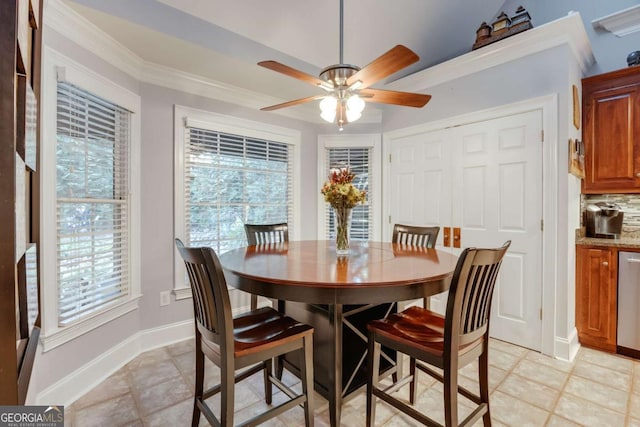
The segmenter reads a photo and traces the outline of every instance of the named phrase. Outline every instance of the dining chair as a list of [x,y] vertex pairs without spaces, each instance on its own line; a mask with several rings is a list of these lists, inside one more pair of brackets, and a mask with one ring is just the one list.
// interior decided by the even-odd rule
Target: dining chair
[[[368,323],[369,351],[368,358],[369,374],[367,386],[366,425],[370,427],[375,421],[375,397],[379,398],[420,422],[432,426],[440,424],[391,394],[409,383],[409,404],[414,405],[417,387],[416,367],[443,383],[444,392],[445,426],[472,425],[482,417],[484,426],[491,426],[489,399],[488,370],[489,326],[492,295],[503,258],[511,242],[507,241],[502,247],[494,249],[467,248],[460,255],[452,278],[444,317],[427,309],[414,306],[382,320],[376,320]],[[378,371],[381,345],[409,356],[409,374],[386,388],[380,388]],[[479,395],[475,394],[458,384],[458,370],[476,360],[479,362]],[[478,406],[458,425],[458,392],[473,402]],[[421,363],[416,363],[416,359],[441,369],[442,374]]]
[[[233,318],[226,281],[219,260],[213,249],[206,247],[188,248],[177,238],[176,245],[185,263],[192,291],[195,320],[196,350],[196,363],[194,403],[192,426],[198,426],[201,412],[212,425],[233,426],[235,383],[263,370],[265,401],[270,406],[272,402],[272,385],[278,387],[290,399],[239,425],[256,425],[276,416],[298,405],[303,406],[306,426],[313,426],[313,328],[284,315],[270,307],[264,307]],[[296,393],[272,375],[272,359],[293,351],[303,351],[305,360],[301,367],[301,394]],[[204,355],[220,368],[221,383],[204,391]],[[216,417],[204,400],[221,392],[220,419]],[[236,370],[249,368],[237,374]]]
[[[244,227],[249,247],[250,246],[285,242],[289,242],[288,231],[288,227],[287,223],[279,223],[275,224],[245,224]],[[251,300],[250,304],[251,310],[256,310],[258,303],[258,296],[254,294],[251,294]]]
[[[392,239],[392,243],[395,243],[408,246],[416,246],[428,248],[434,248],[440,230],[439,226],[426,227],[424,226],[415,226],[400,224],[395,224],[393,230]],[[425,297],[423,300],[423,307],[428,308],[429,297]]]
[[440,229],[438,226],[429,227],[405,225],[401,224],[395,224],[393,230],[392,243],[396,243],[413,246],[420,246],[428,248],[434,248]]

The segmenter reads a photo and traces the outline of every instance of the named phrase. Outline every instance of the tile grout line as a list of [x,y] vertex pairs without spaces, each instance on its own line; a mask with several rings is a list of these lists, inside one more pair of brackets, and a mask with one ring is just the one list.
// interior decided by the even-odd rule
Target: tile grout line
[[[570,370],[568,372],[565,380],[551,409],[550,412],[549,418],[545,424],[546,427],[550,423],[552,415],[556,415],[564,419],[567,419],[564,417],[556,414],[555,411],[561,398],[562,398],[565,392],[566,387],[572,376],[577,364],[579,355],[577,353]],[[572,419],[568,421],[574,422]]]
[[[525,403],[531,404],[528,402],[524,402],[519,398],[501,390],[498,390],[501,385],[512,375],[518,375],[514,371],[520,364],[524,360],[526,360],[527,355],[533,350],[526,349],[519,358],[517,362],[508,370],[506,375],[502,379],[495,387],[490,393],[490,397],[497,391],[498,391]],[[498,419],[502,424],[509,425],[506,421],[501,421],[503,420]],[[538,406],[530,404],[535,407],[538,408]],[[507,354],[512,354],[511,352]],[[488,406],[491,407],[491,404]]]
[[[139,405],[138,399],[134,390],[133,379],[130,374],[132,374],[128,366],[130,362],[122,368],[126,370],[125,378],[129,387],[129,391],[132,397],[133,402],[139,421],[143,422],[141,413]],[[131,361],[138,359],[141,356],[139,355]]]

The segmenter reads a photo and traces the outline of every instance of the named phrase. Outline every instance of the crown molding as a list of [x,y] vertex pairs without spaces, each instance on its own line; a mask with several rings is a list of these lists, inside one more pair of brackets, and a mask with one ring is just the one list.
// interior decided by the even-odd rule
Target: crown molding
[[55,31],[89,51],[94,53],[113,66],[136,79],[140,79],[142,67],[144,62],[138,55],[108,35],[102,30],[60,0],[49,0],[44,2],[44,24]]
[[568,45],[583,74],[595,60],[588,37],[580,13],[572,12],[567,16],[562,18],[523,32],[434,66],[410,75],[387,85],[390,90],[420,91],[500,65],[531,55],[563,45]]
[[[140,81],[180,91],[238,105],[252,109],[257,110],[265,106],[284,102],[279,99],[214,80],[151,62],[145,62],[142,71]],[[319,114],[313,114],[309,111],[301,111],[297,109],[278,112],[282,115],[300,120],[312,122],[318,122]]]
[[[145,62],[141,74],[141,81],[147,83],[217,100],[230,103],[257,110],[265,106],[278,104],[286,101],[280,99],[252,91],[243,88],[182,71],[155,63]],[[320,117],[318,108],[301,108],[276,110],[275,114],[312,123],[325,123]],[[362,118],[357,121],[360,123],[382,123],[382,112],[378,109],[368,107],[363,113]]]
[[618,37],[622,37],[635,32],[640,31],[640,5],[636,5],[603,17],[593,20],[592,24],[594,28],[601,28],[610,32],[611,32]]
[[[225,83],[158,64],[146,61],[60,0],[48,0],[45,4],[45,25],[90,52],[96,53],[100,58],[139,81],[221,101],[230,103],[254,110],[258,110],[264,106],[282,103],[284,100],[259,93]],[[303,107],[295,109],[283,109],[271,113],[316,124],[324,123],[320,117],[317,109]],[[360,123],[382,123],[382,110],[369,107],[363,113]]]

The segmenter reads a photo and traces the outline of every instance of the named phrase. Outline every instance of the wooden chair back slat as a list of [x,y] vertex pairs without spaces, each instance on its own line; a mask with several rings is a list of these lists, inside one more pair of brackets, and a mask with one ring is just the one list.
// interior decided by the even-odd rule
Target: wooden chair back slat
[[488,329],[493,292],[495,287],[503,257],[510,244],[509,240],[499,249],[484,249],[466,248],[461,255],[452,280],[447,304],[445,336],[450,338],[456,336],[457,345],[463,345],[473,342],[483,336]]
[[199,248],[188,248],[177,238],[176,245],[184,261],[192,292],[195,318],[200,330],[209,339],[223,346],[227,343],[233,343],[231,332],[233,328],[231,306],[226,282],[220,263],[213,249],[205,247]]
[[245,224],[244,226],[247,239],[249,245],[262,245],[266,244],[287,242],[289,241],[288,230],[288,225],[285,223],[280,223],[276,224]]
[[430,248],[434,248],[440,229],[441,228],[436,226],[432,227],[413,226],[400,224],[395,224],[393,229],[392,242],[404,245]]

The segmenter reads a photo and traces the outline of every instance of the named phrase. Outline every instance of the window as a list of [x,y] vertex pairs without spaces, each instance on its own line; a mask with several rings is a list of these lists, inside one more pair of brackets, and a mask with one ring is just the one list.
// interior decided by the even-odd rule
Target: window
[[[321,183],[326,181],[330,169],[349,166],[356,176],[353,182],[358,189],[367,191],[367,203],[353,207],[351,220],[350,239],[357,240],[379,240],[379,209],[375,209],[380,203],[380,174],[378,170],[380,145],[378,135],[343,135],[338,136],[320,136],[319,155]],[[329,204],[321,198],[319,206],[319,214],[318,239],[331,239],[335,239],[334,214]]]
[[[188,245],[210,246],[219,254],[246,245],[244,223],[263,224],[285,222],[289,224],[291,240],[295,238],[296,206],[295,196],[297,184],[294,178],[297,132],[176,106],[176,125],[181,130],[176,136],[176,189],[181,188],[176,194],[176,235]],[[177,258],[176,267],[176,289],[187,288],[182,261]],[[176,290],[178,299],[182,292]]]
[[[328,148],[325,152],[326,155],[327,175],[330,169],[337,168],[350,167],[351,171],[356,175],[353,183],[356,188],[367,191],[367,201],[363,204],[359,204],[352,209],[351,220],[351,226],[349,232],[349,238],[355,240],[369,240],[371,235],[372,222],[370,220],[372,203],[369,182],[369,175],[371,150],[370,146],[360,148]],[[328,239],[335,239],[335,217],[334,212],[330,205],[325,203],[325,228],[328,232]]]
[[57,86],[56,203],[57,233],[57,281],[59,290],[58,317],[60,326],[64,326],[129,295],[128,195],[129,133],[130,112],[69,83],[59,82]]
[[41,157],[41,231],[42,281],[53,285],[42,288],[43,342],[45,352],[137,308],[140,294],[140,243],[139,239],[140,167],[140,97],[49,48],[45,48],[43,74],[43,141]]
[[292,186],[291,147],[287,144],[212,131],[191,126],[186,132],[185,155],[185,213],[186,244],[194,246],[209,246],[222,253],[246,244],[244,223],[260,224],[290,222],[293,213]]

